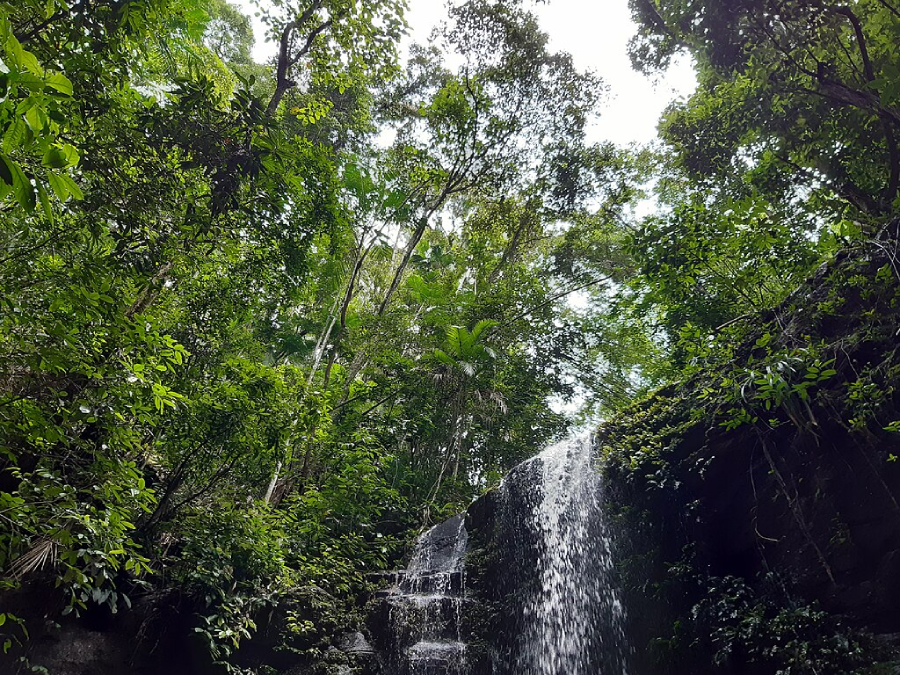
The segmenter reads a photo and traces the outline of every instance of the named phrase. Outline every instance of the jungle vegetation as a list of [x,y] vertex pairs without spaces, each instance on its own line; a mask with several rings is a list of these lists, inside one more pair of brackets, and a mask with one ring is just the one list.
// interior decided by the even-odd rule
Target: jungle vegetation
[[[599,418],[690,367],[690,355],[724,327],[780,301],[818,265],[852,241],[872,238],[895,214],[900,186],[900,4],[890,0],[630,0],[640,30],[631,43],[634,64],[654,77],[679,52],[693,56],[700,83],[694,96],[670,106],[660,124],[660,144],[644,148],[590,143],[585,132],[605,99],[601,74],[580,72],[566,53],[553,52],[525,0],[466,0],[453,4],[432,40],[401,58],[404,0],[274,0],[261,5],[262,18],[279,50],[272,63],[254,63],[249,19],[224,0],[5,0],[0,12],[0,588],[39,583],[57,587],[60,614],[125,610],[136,596],[176,587],[196,599],[200,633],[223,664],[254,630],[254,611],[284,594],[315,586],[333,599],[332,612],[370,573],[393,563],[413,530],[457,511],[514,465],[579,420]],[[4,651],[27,641],[27,626],[0,612]],[[635,206],[650,198],[654,214],[639,218]],[[297,627],[316,638],[316,621]]]

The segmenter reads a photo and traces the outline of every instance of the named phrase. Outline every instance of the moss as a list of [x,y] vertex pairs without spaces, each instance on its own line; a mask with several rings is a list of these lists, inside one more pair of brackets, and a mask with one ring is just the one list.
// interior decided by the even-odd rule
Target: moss
[[627,481],[641,481],[660,489],[672,485],[671,459],[677,452],[679,444],[689,430],[698,424],[702,411],[689,405],[687,398],[679,394],[680,389],[668,388],[656,392],[646,399],[627,408],[614,420],[603,426],[600,432],[600,455],[606,470]]

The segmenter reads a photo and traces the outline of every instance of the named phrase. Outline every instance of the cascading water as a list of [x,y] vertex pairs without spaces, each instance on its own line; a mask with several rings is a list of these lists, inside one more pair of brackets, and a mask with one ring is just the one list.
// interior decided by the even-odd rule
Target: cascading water
[[467,540],[464,515],[458,515],[430,530],[420,537],[409,565],[394,591],[386,598],[390,606],[389,617],[394,638],[390,668],[399,675],[465,675],[465,644],[461,641],[460,622],[464,591],[464,576],[463,563]]
[[[540,490],[529,512],[514,514],[513,523],[530,531],[527,537],[515,536],[510,557],[536,565],[533,572],[526,570],[522,577],[532,576],[532,584],[519,600],[521,607],[515,646],[514,671],[517,675],[626,675],[625,613],[614,581],[611,543],[603,517],[601,477],[596,469],[591,437],[584,435],[552,446],[530,461],[530,471],[513,472],[503,487],[507,495],[515,489]],[[515,485],[523,475],[539,484],[527,486]],[[507,509],[519,502],[507,500]]]
[[[592,439],[586,435],[558,443],[513,469],[499,488],[476,501],[469,510],[426,532],[420,539],[408,568],[394,588],[387,592],[381,611],[386,611],[390,628],[384,641],[384,675],[627,675],[627,649],[624,629],[625,614],[615,580],[612,545],[602,507],[602,479],[596,467]],[[471,546],[472,585],[467,594],[464,557]],[[466,528],[467,518],[475,529],[471,543]]]

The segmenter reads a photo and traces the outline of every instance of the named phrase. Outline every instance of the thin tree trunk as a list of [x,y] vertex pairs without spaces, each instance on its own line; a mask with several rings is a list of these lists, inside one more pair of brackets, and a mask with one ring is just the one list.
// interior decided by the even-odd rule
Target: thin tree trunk
[[383,315],[393,295],[398,289],[407,266],[417,246],[421,240],[427,228],[428,220],[428,215],[421,218],[405,250],[404,255],[393,277],[392,282],[384,298],[379,307],[377,314],[379,316]]

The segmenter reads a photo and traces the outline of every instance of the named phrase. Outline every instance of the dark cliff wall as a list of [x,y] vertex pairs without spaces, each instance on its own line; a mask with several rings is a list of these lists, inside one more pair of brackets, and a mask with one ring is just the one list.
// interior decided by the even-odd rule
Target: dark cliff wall
[[900,620],[900,432],[900,325],[900,280],[896,240],[888,237],[842,255],[773,312],[734,325],[723,343],[735,345],[710,352],[690,380],[657,392],[600,429],[612,510],[617,515],[635,654],[635,673],[674,673],[892,673]]
[[527,462],[515,468],[507,479],[503,490],[493,490],[475,501],[467,510],[467,528],[469,532],[469,547],[466,563],[466,586],[470,604],[469,615],[465,623],[469,641],[482,663],[489,663],[491,667],[473,671],[470,675],[488,675],[492,672],[515,672],[515,656],[518,646],[517,642],[524,630],[526,599],[534,594],[539,581],[538,562],[541,544],[534,529],[534,514],[540,495],[540,464]]

